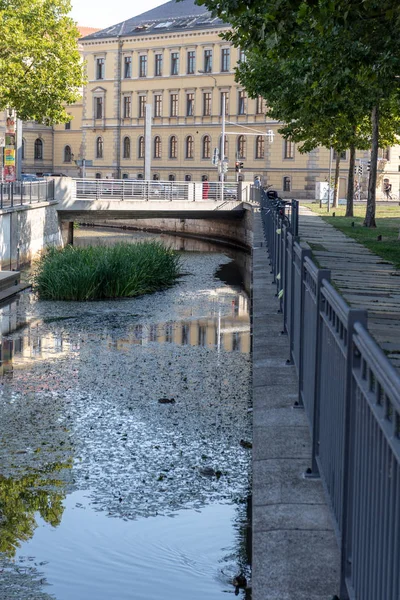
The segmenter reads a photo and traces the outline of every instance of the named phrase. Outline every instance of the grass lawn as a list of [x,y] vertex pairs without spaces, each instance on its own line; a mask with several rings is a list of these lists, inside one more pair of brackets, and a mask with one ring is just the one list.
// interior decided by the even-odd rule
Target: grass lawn
[[[376,212],[376,221],[377,225],[376,229],[367,228],[363,226],[363,222],[365,215],[366,205],[355,205],[354,210],[355,217],[344,217],[346,206],[341,206],[334,208],[328,215],[326,206],[320,208],[319,203],[303,202],[300,204],[309,207],[313,212],[320,214],[323,219],[341,231],[346,235],[353,238],[360,243],[364,245],[377,255],[394,264],[400,270],[400,240],[398,239],[400,228],[400,206],[396,205],[384,205],[378,204]],[[381,241],[378,241],[378,236],[382,236]]]

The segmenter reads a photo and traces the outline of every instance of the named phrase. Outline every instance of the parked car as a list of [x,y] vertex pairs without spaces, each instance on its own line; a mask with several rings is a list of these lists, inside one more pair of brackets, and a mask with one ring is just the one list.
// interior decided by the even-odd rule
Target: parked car
[[43,179],[34,174],[23,174],[25,173],[21,174],[21,179],[19,179],[23,182],[33,182],[42,181]]

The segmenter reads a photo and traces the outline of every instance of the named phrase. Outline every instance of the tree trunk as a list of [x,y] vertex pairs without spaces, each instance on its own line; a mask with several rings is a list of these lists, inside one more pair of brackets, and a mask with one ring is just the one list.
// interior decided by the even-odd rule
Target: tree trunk
[[354,187],[355,161],[356,149],[354,145],[350,145],[350,150],[349,164],[348,181],[347,195],[346,208],[346,212],[345,217],[353,217],[354,215],[353,205],[354,199]]
[[340,160],[341,152],[337,150],[335,168],[334,190],[334,191],[332,207],[334,208],[338,207],[339,185],[340,164]]
[[376,212],[376,193],[377,171],[377,166],[379,142],[379,110],[378,106],[375,106],[372,111],[371,117],[372,133],[372,143],[371,152],[370,171],[368,185],[368,195],[366,213],[363,225],[372,228],[376,228],[375,214]]

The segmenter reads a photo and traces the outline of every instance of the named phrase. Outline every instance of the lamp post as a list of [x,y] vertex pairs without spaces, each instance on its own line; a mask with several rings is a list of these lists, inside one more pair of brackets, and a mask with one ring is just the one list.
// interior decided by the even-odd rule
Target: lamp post
[[[221,201],[225,200],[224,199],[224,187],[225,173],[224,169],[225,165],[225,130],[226,108],[226,92],[222,92],[222,102],[221,137],[221,148],[219,166],[220,177],[221,187]],[[211,77],[214,81],[214,87],[217,87],[217,81],[215,77],[211,74],[202,70],[198,70],[198,73]]]

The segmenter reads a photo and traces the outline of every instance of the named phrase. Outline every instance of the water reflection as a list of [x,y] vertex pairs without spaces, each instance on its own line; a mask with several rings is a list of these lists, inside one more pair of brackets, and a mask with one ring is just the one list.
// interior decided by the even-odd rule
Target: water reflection
[[60,524],[64,508],[62,503],[65,497],[63,490],[65,483],[55,477],[57,472],[66,468],[71,468],[72,463],[57,463],[48,465],[41,473],[32,472],[18,479],[0,475],[0,552],[9,558],[13,558],[21,542],[27,541],[32,537],[37,526],[37,514],[54,528]]
[[[235,592],[231,581],[240,571],[249,572],[245,498],[248,492],[248,471],[252,453],[238,442],[250,438],[249,403],[249,304],[243,291],[223,285],[212,276],[220,263],[228,261],[225,257],[195,254],[186,259],[187,274],[174,288],[141,299],[92,303],[66,303],[38,302],[27,293],[0,310],[1,352],[0,407],[2,430],[0,441],[0,469],[6,497],[10,497],[8,524],[15,523],[14,543],[0,551],[0,597],[69,600],[98,600],[122,599],[155,600],[164,597],[180,600],[217,600]],[[30,499],[26,519],[36,532],[29,542],[17,528],[21,520],[10,512],[14,495],[12,482],[19,482],[16,505],[19,510],[27,492],[42,492]],[[46,465],[67,464],[72,455],[72,468],[47,474]],[[21,541],[25,541],[15,555],[15,569],[7,559]],[[175,404],[159,404],[162,397],[175,398]],[[49,597],[42,588],[46,580],[51,586]],[[24,477],[38,477],[23,487]],[[245,590],[240,590],[240,598],[247,598]],[[22,587],[22,568],[26,576]]]

